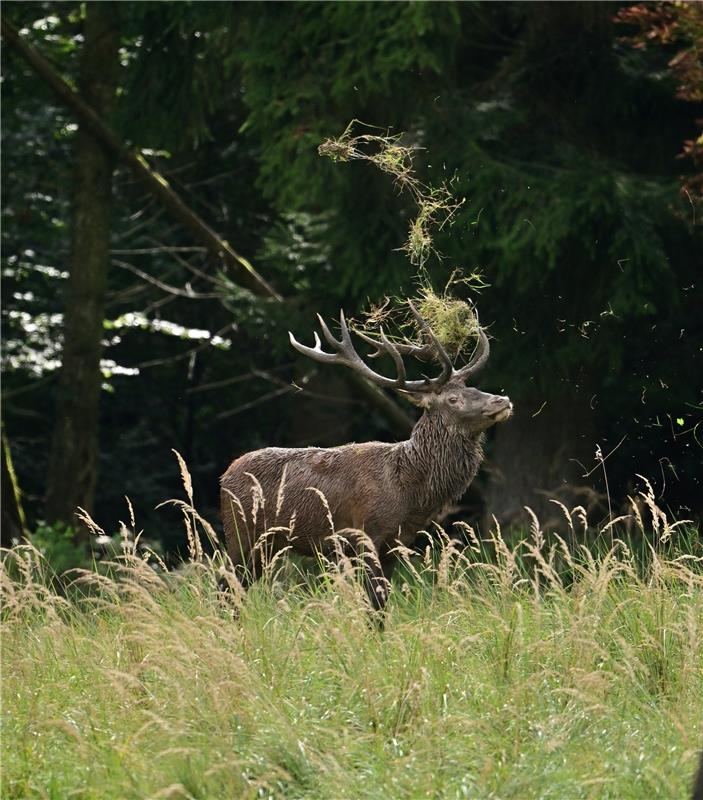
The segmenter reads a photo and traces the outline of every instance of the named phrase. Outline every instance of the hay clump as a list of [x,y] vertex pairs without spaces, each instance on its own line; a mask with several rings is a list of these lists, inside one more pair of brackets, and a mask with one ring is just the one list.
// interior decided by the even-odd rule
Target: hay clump
[[441,295],[437,294],[429,287],[424,287],[420,292],[419,296],[414,302],[415,306],[420,314],[427,322],[437,338],[444,347],[449,355],[454,359],[469,352],[475,345],[479,332],[479,323],[477,315],[472,305],[466,301],[454,297],[446,292]]
[[[379,326],[385,327],[388,339],[401,344],[428,344],[427,334],[420,329],[409,308],[409,302],[413,305],[432,330],[434,334],[453,360],[468,356],[473,350],[477,342],[480,328],[479,320],[474,307],[470,302],[460,299],[452,295],[448,286],[440,295],[429,285],[422,285],[415,296],[406,301],[395,297],[395,302],[387,297],[378,305],[373,305],[364,315],[364,320],[357,325],[352,322],[356,329],[373,336]],[[473,279],[460,279],[462,283]]]

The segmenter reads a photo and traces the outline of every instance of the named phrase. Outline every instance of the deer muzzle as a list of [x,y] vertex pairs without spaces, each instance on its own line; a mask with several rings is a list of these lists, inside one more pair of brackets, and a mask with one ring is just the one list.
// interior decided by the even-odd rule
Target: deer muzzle
[[507,396],[494,396],[489,406],[484,413],[488,416],[495,422],[501,422],[506,420],[513,415],[513,404]]

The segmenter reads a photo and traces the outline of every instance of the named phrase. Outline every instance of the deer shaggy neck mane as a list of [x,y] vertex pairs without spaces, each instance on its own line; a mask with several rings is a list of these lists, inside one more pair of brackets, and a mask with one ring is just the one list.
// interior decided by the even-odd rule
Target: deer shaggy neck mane
[[439,411],[430,409],[424,413],[413,429],[410,439],[400,444],[398,451],[398,468],[399,484],[406,496],[409,505],[427,509],[429,514],[438,514],[447,503],[457,500],[464,492],[475,476],[483,459],[483,433],[472,434],[447,421]]

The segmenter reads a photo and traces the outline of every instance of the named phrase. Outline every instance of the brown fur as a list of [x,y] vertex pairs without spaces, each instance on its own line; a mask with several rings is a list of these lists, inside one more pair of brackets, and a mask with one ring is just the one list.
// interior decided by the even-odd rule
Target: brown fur
[[[369,597],[377,608],[382,608],[387,598],[387,583],[394,565],[393,549],[398,542],[407,545],[447,504],[462,495],[475,475],[483,458],[482,443],[484,430],[510,414],[512,407],[508,399],[451,383],[437,393],[421,398],[426,409],[408,440],[394,444],[373,442],[330,448],[268,448],[248,453],[233,461],[221,479],[221,507],[228,554],[246,582],[259,576],[263,548],[270,556],[287,546],[302,554],[335,553],[330,535],[335,531],[347,536],[355,553],[363,547],[351,531],[363,531],[377,553],[366,556]],[[263,533],[277,528],[263,540]]]
[[701,753],[700,759],[697,770],[692,791],[692,800],[703,800],[703,753]]

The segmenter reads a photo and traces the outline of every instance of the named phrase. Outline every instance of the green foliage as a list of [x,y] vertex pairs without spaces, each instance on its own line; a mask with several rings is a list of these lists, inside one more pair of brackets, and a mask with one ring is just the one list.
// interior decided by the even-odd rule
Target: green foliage
[[329,256],[329,247],[328,243],[330,218],[326,213],[312,214],[308,212],[291,212],[281,214],[265,235],[259,253],[259,261],[269,273],[275,274],[278,284],[287,293],[304,296],[314,292],[316,284],[329,282],[333,268]]
[[91,559],[87,546],[81,541],[77,541],[75,535],[75,529],[62,523],[50,525],[44,523],[39,525],[29,537],[31,543],[41,555],[48,570],[48,574],[58,578],[68,570],[90,567]]
[[[329,214],[328,245],[334,268],[325,284],[315,287],[322,302],[345,300],[358,307],[367,297],[379,297],[411,279],[413,271],[397,250],[407,236],[402,212],[414,213],[412,199],[398,200],[392,184],[358,164],[342,169],[320,161],[316,151],[323,141],[344,128],[352,117],[374,122],[391,131],[404,128],[403,107],[434,91],[433,81],[446,66],[460,27],[457,9],[447,4],[431,7],[425,4],[318,4],[300,3],[261,7],[261,13],[245,22],[238,54],[242,65],[243,97],[249,113],[242,132],[260,146],[259,188],[280,212],[300,211]],[[418,144],[415,130],[405,144]]]
[[185,145],[198,146],[203,140],[212,138],[211,118],[236,101],[236,92],[226,88],[235,84],[233,51],[236,46],[234,33],[239,24],[236,6],[213,3],[172,3],[165,14],[163,4],[156,2],[140,2],[120,5],[125,42],[123,64],[127,67],[117,122],[120,129],[139,146],[169,151],[181,149]]
[[[329,169],[321,174],[315,159],[318,145],[339,127],[338,112],[345,108],[372,109],[392,93],[397,109],[411,89],[403,78],[415,72],[427,80],[441,71],[460,27],[458,11],[450,5],[432,7],[426,4],[328,4],[300,3],[293,5],[262,6],[245,23],[239,56],[243,64],[244,99],[250,111],[245,128],[262,138],[260,181],[264,191],[286,210],[308,204],[311,195],[319,199],[329,190]],[[370,116],[360,113],[350,115],[369,120]],[[339,189],[340,180],[332,185]]]
[[325,140],[318,148],[318,153],[329,158],[334,162],[347,162],[352,160],[367,161],[391,176],[399,193],[406,192],[411,196],[417,207],[417,213],[410,223],[408,237],[400,249],[408,255],[411,265],[421,271],[433,250],[432,229],[446,225],[462,203],[456,201],[445,184],[432,188],[418,181],[413,168],[413,148],[402,145],[403,133],[394,136],[366,133],[357,133],[355,128],[369,128],[356,120],[352,120],[340,137]]

